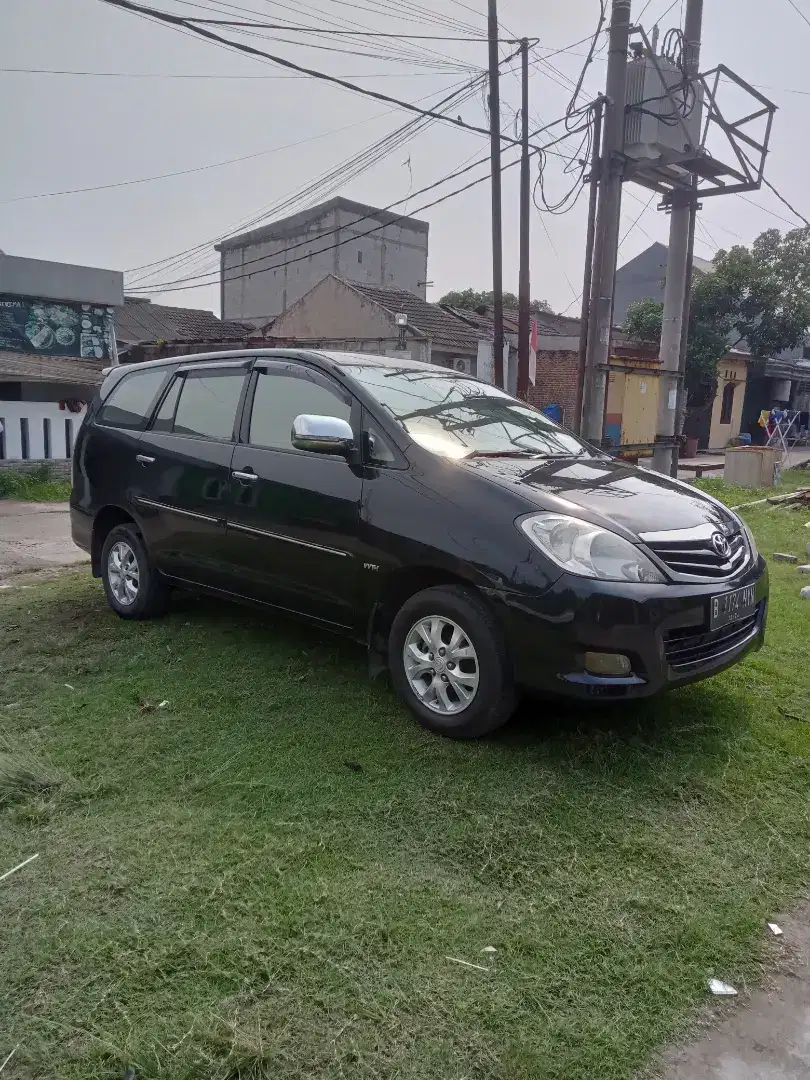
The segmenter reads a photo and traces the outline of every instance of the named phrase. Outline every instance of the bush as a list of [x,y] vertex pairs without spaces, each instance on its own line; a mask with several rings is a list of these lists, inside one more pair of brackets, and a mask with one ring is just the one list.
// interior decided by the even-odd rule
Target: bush
[[29,471],[17,470],[0,470],[0,498],[40,501],[57,501],[69,499],[71,487],[70,480],[54,477],[48,463],[42,463]]

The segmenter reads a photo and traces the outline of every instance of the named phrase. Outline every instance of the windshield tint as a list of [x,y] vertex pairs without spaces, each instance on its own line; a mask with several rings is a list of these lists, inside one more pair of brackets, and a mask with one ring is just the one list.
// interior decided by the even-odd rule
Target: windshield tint
[[594,456],[589,448],[537,410],[514,399],[499,389],[471,378],[452,375],[440,367],[434,371],[346,364],[341,368],[369,391],[397,423],[402,426],[417,443],[429,450],[446,457],[465,458],[476,456]]

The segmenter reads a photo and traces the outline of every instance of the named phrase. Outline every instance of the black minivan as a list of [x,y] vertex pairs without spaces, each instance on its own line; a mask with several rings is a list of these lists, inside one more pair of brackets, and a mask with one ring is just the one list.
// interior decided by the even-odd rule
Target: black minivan
[[597,701],[643,697],[715,674],[763,643],[768,595],[767,569],[746,526],[721,503],[684,483],[616,461],[497,388],[442,367],[371,355],[290,350],[259,350],[168,359],[110,369],[75,442],[71,511],[73,539],[89,552],[112,609],[124,618],[143,618],[164,612],[172,585],[185,585],[307,617],[366,643],[373,671],[387,668],[400,695],[423,725],[452,737],[479,737],[507,721],[522,689]]

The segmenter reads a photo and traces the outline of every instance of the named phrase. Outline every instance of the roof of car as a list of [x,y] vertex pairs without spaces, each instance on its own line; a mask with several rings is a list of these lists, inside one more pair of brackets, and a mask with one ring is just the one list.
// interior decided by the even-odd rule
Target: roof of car
[[273,349],[231,350],[161,358],[140,363],[124,364],[104,369],[104,374],[165,366],[180,365],[184,367],[199,362],[228,362],[256,357],[320,360],[327,360],[340,370],[353,366],[381,367],[412,371],[440,371],[450,376],[458,376],[452,369],[407,359],[370,354],[317,350],[306,350],[290,348]]

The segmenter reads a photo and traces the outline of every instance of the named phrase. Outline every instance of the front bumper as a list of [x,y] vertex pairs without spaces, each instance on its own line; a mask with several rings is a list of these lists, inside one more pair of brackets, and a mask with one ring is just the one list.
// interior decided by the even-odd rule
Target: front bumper
[[[639,698],[712,676],[739,661],[744,655],[763,645],[767,613],[768,571],[761,556],[746,571],[728,582],[709,584],[628,585],[564,575],[543,594],[510,593],[493,595],[508,639],[518,684],[544,693],[586,699]],[[709,599],[754,583],[756,611],[749,619],[709,632]],[[620,653],[630,658],[632,673],[625,677],[594,676],[585,671],[584,656],[585,651]]]

